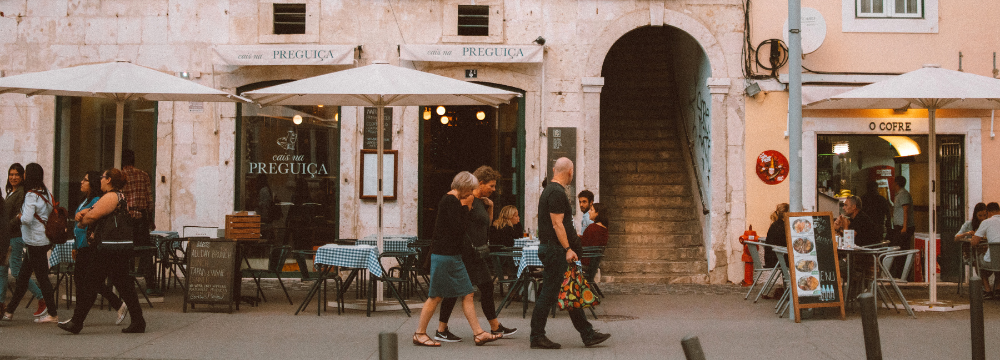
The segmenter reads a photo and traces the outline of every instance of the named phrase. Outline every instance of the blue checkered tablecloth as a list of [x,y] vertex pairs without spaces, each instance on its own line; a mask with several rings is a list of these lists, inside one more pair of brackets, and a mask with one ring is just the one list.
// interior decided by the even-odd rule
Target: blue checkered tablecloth
[[525,246],[522,250],[520,259],[516,258],[515,259],[518,263],[518,272],[517,274],[519,278],[524,270],[529,266],[543,266],[541,261],[538,255],[538,246]]
[[526,246],[535,246],[539,245],[539,239],[535,239],[529,238],[525,238],[515,239],[514,242],[514,247],[522,247],[522,248]]
[[318,248],[315,257],[315,263],[325,265],[349,268],[355,268],[366,269],[375,276],[379,277],[383,276],[383,271],[379,259],[379,255],[376,247],[367,245],[341,245],[329,244]]
[[73,241],[68,241],[64,244],[54,245],[54,246],[49,257],[49,268],[56,266],[61,263],[74,263],[74,258],[73,260],[72,254],[74,243]]
[[[391,238],[385,237],[383,240],[383,252],[407,252],[411,250],[407,245],[416,239],[407,238]],[[356,245],[364,245],[377,246],[377,239],[364,238],[357,241]]]

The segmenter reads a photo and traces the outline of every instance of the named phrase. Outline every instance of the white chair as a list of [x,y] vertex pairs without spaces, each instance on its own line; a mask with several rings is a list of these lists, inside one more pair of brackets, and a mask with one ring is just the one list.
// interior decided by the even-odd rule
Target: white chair
[[777,264],[770,268],[765,267],[763,259],[761,259],[761,250],[766,251],[766,247],[760,246],[763,243],[752,241],[746,241],[745,244],[747,247],[754,264],[753,281],[745,297],[746,301],[754,288],[760,281],[761,276],[766,272],[769,272],[770,274],[766,281],[762,286],[754,301],[756,303],[765,291],[769,290],[779,274],[779,265]]

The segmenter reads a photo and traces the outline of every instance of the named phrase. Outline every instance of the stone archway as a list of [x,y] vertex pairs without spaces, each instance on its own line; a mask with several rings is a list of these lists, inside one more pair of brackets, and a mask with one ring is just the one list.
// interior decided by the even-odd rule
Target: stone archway
[[[700,46],[708,62],[711,75],[701,86],[710,99],[706,105],[710,115],[707,137],[712,145],[704,155],[708,164],[701,171],[706,173],[705,182],[698,186],[703,190],[702,198],[711,197],[702,207],[709,215],[700,218],[704,236],[703,240],[710,283],[720,283],[736,277],[727,268],[734,258],[738,260],[739,247],[726,240],[730,233],[743,228],[743,211],[739,211],[739,220],[730,213],[729,202],[742,202],[743,197],[742,158],[742,121],[736,113],[730,110],[728,95],[730,91],[729,69],[722,46],[710,30],[698,21],[682,13],[664,9],[662,25],[675,27],[690,35]],[[582,81],[585,119],[583,130],[590,141],[583,149],[585,158],[598,158],[600,154],[600,139],[601,109],[601,90],[605,83],[602,73],[606,58],[613,45],[629,32],[642,27],[662,24],[651,24],[649,11],[634,11],[613,21],[596,40],[591,48],[585,67]],[[595,189],[599,199],[600,167],[595,164],[579,170],[581,179],[587,188]],[[735,144],[728,141],[728,131],[737,131],[739,140]],[[738,176],[729,175],[730,159],[741,166],[735,170]],[[707,177],[707,171],[716,171],[715,176]]]

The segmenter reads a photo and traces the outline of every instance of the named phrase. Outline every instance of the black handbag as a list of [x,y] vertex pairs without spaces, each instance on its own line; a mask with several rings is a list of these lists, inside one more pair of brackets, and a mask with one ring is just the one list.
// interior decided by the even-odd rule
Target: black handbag
[[133,220],[129,214],[127,202],[122,193],[116,192],[118,199],[118,204],[112,213],[98,220],[94,227],[91,239],[90,244],[100,246],[101,248],[124,249],[131,249],[134,245]]

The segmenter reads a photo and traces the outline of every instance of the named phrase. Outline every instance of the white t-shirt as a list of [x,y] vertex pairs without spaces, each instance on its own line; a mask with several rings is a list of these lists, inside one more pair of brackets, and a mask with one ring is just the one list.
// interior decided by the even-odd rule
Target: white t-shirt
[[[975,235],[986,239],[987,242],[992,243],[996,243],[1000,242],[1000,215],[995,215],[981,222],[979,229],[976,231]],[[990,262],[990,253],[988,249],[984,255],[984,261]]]

